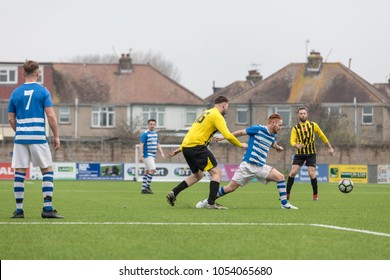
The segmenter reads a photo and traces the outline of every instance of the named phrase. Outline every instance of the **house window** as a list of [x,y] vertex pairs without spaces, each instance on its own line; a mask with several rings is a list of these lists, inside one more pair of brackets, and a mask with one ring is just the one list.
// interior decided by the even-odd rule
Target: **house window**
[[143,125],[146,126],[149,119],[154,119],[156,120],[156,124],[159,128],[160,127],[164,126],[164,120],[165,108],[161,107],[158,107],[152,106],[150,107],[143,107]]
[[328,114],[329,116],[334,115],[340,115],[341,113],[341,107],[339,106],[329,106],[328,109]]
[[196,108],[188,108],[186,112],[186,120],[185,124],[188,126],[193,124],[197,116],[197,112]]
[[17,82],[17,66],[11,67],[12,66],[3,67],[5,66],[0,66],[0,84],[16,84]]
[[271,114],[276,113],[280,115],[281,115],[283,122],[283,127],[290,127],[291,125],[291,108],[289,107],[272,107],[271,110]]
[[108,106],[94,106],[92,112],[92,127],[100,127],[105,128],[114,127],[115,125],[115,112],[114,107]]
[[362,112],[362,124],[368,125],[369,124],[373,124],[373,107],[371,106],[364,106]]
[[60,106],[59,109],[59,123],[70,123],[70,107],[68,106]]
[[237,107],[236,116],[236,123],[239,124],[247,124],[248,122],[248,107],[246,106],[239,106]]

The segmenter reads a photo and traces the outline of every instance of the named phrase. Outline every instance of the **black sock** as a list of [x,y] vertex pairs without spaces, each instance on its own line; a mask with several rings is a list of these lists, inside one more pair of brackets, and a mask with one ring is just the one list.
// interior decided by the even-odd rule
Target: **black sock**
[[311,179],[311,183],[313,191],[313,194],[316,195],[318,194],[318,189],[317,178],[313,178],[315,179]]
[[292,187],[293,186],[295,177],[290,177],[289,175],[287,182],[287,187],[286,185],[287,189],[287,194],[290,194]]
[[218,192],[220,183],[216,181],[210,181],[210,189],[208,201],[208,204],[211,205],[215,204],[216,197]]
[[187,188],[188,188],[188,185],[184,179],[183,181],[178,184],[172,191],[174,192],[175,196],[176,196],[182,191]]

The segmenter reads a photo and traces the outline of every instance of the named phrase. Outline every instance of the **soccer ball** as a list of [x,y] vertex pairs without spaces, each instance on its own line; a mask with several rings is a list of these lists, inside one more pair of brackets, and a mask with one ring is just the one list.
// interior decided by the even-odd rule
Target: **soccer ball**
[[345,178],[341,180],[338,185],[339,190],[343,193],[350,193],[353,189],[353,182],[349,179]]

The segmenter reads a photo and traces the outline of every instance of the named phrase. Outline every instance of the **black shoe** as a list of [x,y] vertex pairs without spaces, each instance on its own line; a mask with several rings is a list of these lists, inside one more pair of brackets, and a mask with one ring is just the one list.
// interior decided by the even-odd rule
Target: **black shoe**
[[153,194],[153,191],[149,188],[144,188],[143,190],[142,188],[141,194]]
[[58,214],[56,210],[52,209],[54,210],[47,211],[43,210],[41,214],[41,217],[44,218],[64,218],[64,217]]
[[18,212],[16,210],[10,218],[24,218],[24,211]]
[[167,201],[171,206],[174,206],[175,200],[176,202],[176,197],[173,191],[171,191],[166,195]]

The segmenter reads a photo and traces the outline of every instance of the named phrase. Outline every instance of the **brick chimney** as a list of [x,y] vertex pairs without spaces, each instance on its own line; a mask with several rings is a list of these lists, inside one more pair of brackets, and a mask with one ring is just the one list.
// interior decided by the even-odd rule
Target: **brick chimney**
[[253,85],[259,82],[263,79],[263,76],[261,75],[260,74],[257,70],[249,70],[248,73],[247,77],[246,75],[246,80],[252,84]]
[[119,60],[119,71],[121,74],[126,73],[131,73],[133,70],[132,60],[129,53],[127,54],[122,54],[120,59]]
[[307,67],[306,67],[308,72],[320,72],[322,64],[323,58],[320,54],[320,52],[315,52],[317,51],[312,50],[307,58]]

